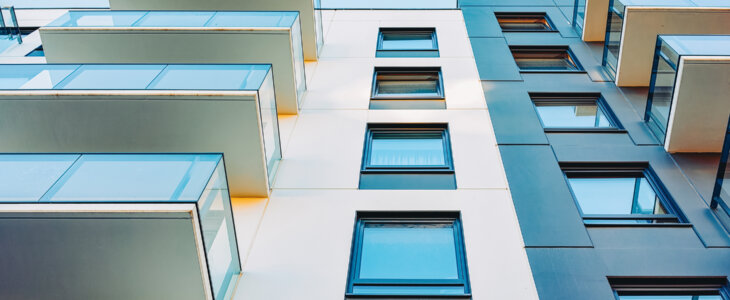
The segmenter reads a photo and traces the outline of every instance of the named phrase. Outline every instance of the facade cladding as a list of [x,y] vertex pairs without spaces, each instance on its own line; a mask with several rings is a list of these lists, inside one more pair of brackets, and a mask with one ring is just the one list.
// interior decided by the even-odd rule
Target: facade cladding
[[[683,0],[664,7],[662,0],[421,0],[417,1],[289,0],[224,0],[211,2],[188,0],[86,0],[40,1],[0,0],[4,25],[0,30],[0,254],[0,299],[509,299],[730,300],[730,225],[728,193],[729,120],[730,36],[701,34],[730,34],[728,5],[714,0]],[[676,32],[661,31],[669,16],[690,25]],[[649,49],[637,50],[646,39],[656,40]],[[622,15],[618,32],[613,14]],[[647,74],[633,74],[652,64]],[[616,84],[619,76],[632,84]]]

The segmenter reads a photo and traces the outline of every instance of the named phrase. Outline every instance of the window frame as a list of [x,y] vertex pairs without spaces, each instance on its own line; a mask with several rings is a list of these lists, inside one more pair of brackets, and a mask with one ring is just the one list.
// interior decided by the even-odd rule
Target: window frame
[[[445,100],[444,83],[441,67],[374,67],[373,76],[371,87],[371,95],[370,100]],[[436,86],[437,90],[436,94],[429,96],[396,96],[378,95],[378,74],[396,73],[431,73],[436,72],[437,74],[438,82]]]
[[[517,66],[520,73],[587,73],[569,46],[509,46],[510,51]],[[520,53],[566,53],[568,61],[575,69],[557,70],[542,69],[524,70],[517,65],[517,57],[515,57],[515,52]]]
[[[541,125],[546,133],[557,132],[574,132],[578,133],[597,132],[622,132],[626,132],[623,126],[600,93],[530,93],[530,98]],[[611,127],[546,127],[538,109],[538,105],[542,103],[570,105],[592,103],[596,104],[597,110],[601,111],[608,121]]]
[[629,296],[654,295],[679,295],[692,293],[702,295],[720,295],[723,300],[730,300],[730,293],[727,287],[727,278],[711,276],[709,277],[659,277],[655,278],[647,277],[621,277],[609,276],[608,279],[614,294],[615,299],[619,300],[620,293]]
[[[410,294],[357,294],[352,292],[355,286],[402,286],[406,287],[449,286],[460,286],[464,288],[464,294],[446,296],[452,298],[471,298],[471,293],[468,272],[468,267],[460,212],[396,212],[358,211],[356,217],[351,248],[346,293],[346,297],[353,298],[400,297],[442,298],[446,295],[434,294],[422,294],[418,293]],[[361,263],[365,224],[450,224],[452,227],[456,252],[455,257],[459,279],[358,279]]]
[[[404,174],[408,173],[415,174],[431,174],[436,173],[453,174],[454,170],[448,126],[447,124],[391,124],[376,123],[369,124],[366,130],[361,167],[361,174],[379,174],[377,173],[386,174],[391,173]],[[401,134],[405,136],[409,134],[422,133],[440,133],[444,155],[444,164],[439,166],[424,165],[392,166],[372,165],[369,163],[371,155],[373,136],[376,133],[384,133]]]
[[[495,17],[502,31],[510,33],[513,32],[526,32],[530,33],[541,32],[559,32],[553,23],[550,19],[546,12],[494,12]],[[537,19],[542,18],[547,29],[506,29],[502,26],[502,22],[500,22],[500,18],[510,18],[514,19],[527,18],[533,18]]]
[[[376,57],[439,57],[439,50],[437,36],[435,27],[380,27],[378,31],[378,38],[376,48]],[[426,33],[431,35],[432,47],[427,49],[426,48],[420,49],[387,49],[383,48],[384,34],[388,33],[393,34],[400,34],[404,35],[413,34],[421,34]]]
[[[669,193],[656,174],[647,163],[593,163],[589,164],[583,163],[560,163],[561,170],[569,190],[580,215],[586,226],[634,227],[635,226],[691,226]],[[569,181],[570,178],[626,178],[628,177],[645,178],[654,192],[667,214],[586,214],[584,213]],[[674,222],[648,223],[586,223],[587,220],[592,221],[637,220],[651,220],[653,221],[670,220]]]

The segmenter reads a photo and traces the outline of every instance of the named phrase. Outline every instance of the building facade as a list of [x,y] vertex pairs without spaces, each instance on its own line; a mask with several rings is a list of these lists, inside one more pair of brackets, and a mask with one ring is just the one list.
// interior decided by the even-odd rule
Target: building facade
[[2,0],[4,25],[0,51],[0,253],[0,299],[517,299],[730,300],[730,208],[724,180],[730,144],[730,101],[730,20],[730,6],[722,1],[574,0],[344,1],[201,1],[73,0],[44,3]]

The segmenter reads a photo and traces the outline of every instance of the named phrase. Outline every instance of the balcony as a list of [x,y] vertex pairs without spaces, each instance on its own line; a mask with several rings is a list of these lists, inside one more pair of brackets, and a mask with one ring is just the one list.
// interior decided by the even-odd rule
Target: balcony
[[53,63],[197,63],[205,64],[218,63],[273,64],[276,97],[279,114],[296,114],[306,86],[299,17],[298,12],[246,12],[184,11],[70,11],[40,30],[47,61]]
[[[605,35],[603,65],[618,86],[649,87],[654,45],[659,34],[730,34],[730,2],[714,0],[680,0],[676,1],[656,0],[611,0],[610,5],[592,2],[596,1],[601,2],[607,0],[587,0],[583,13],[584,17],[582,30],[584,41],[601,41],[595,37]],[[580,5],[580,1],[576,2],[576,22],[580,22],[578,18],[581,14]],[[601,9],[595,8],[597,4]]]
[[275,0],[253,1],[227,0],[200,1],[195,0],[109,0],[109,4],[112,10],[171,10],[194,11],[207,10],[230,11],[298,11],[301,19],[302,40],[304,56],[305,60],[317,60],[319,51],[323,44],[322,15],[320,9],[320,0]]
[[730,103],[726,100],[730,92],[730,86],[727,81],[730,76],[730,36],[713,35],[686,36],[682,35],[660,35],[657,43],[652,71],[650,90],[647,103],[645,118],[650,128],[659,139],[663,141],[666,150],[673,153],[684,152],[702,152],[719,153],[722,149],[728,117],[730,114]]
[[730,163],[728,159],[730,156],[730,120],[726,129],[724,142],[717,175],[717,179],[715,182],[712,199],[710,207],[724,226],[727,231],[730,232]]
[[1,272],[0,279],[4,297],[22,299],[226,299],[240,274],[241,268],[222,154],[0,154],[0,223],[1,247],[0,266],[13,272]]
[[231,195],[235,197],[266,197],[281,154],[271,65],[77,65],[53,64],[49,65],[0,65],[0,141],[0,152],[13,153],[224,153]]

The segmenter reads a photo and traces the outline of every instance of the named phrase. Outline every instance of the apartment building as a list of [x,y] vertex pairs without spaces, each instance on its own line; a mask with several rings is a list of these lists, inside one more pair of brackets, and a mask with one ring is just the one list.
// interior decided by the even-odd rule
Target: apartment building
[[83,0],[45,1],[0,0],[4,24],[0,45],[0,250],[0,299],[511,299],[730,300],[730,220],[726,168],[730,147],[730,18],[730,5],[716,0],[511,0],[356,1],[346,0],[195,1]]

